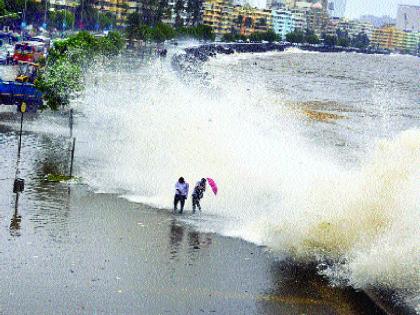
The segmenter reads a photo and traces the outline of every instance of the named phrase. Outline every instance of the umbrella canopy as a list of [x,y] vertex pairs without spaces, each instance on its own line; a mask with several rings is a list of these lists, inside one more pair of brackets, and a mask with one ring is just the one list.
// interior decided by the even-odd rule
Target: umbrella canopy
[[210,186],[212,190],[215,195],[217,194],[218,190],[217,184],[215,182],[212,178],[207,178],[208,183]]

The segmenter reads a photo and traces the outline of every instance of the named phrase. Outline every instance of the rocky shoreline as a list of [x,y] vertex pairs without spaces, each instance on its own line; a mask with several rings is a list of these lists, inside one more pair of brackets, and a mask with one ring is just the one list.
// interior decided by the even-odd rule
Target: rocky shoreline
[[321,45],[301,44],[279,43],[213,43],[211,44],[206,44],[194,47],[186,48],[185,51],[188,57],[192,57],[201,61],[207,61],[210,57],[214,57],[218,54],[249,53],[259,53],[275,51],[283,51],[292,47],[307,51],[330,53],[338,53],[342,52],[370,54],[389,54],[389,51],[380,49],[360,49],[352,47],[327,46]]

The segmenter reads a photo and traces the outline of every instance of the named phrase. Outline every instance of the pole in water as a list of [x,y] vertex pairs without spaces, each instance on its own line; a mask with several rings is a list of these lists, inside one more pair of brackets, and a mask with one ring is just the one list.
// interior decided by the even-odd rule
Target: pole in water
[[26,103],[23,102],[20,107],[21,116],[20,129],[19,137],[18,150],[17,156],[16,169],[15,178],[13,186],[13,193],[16,193],[16,208],[17,206],[18,200],[18,196],[20,192],[23,192],[24,188],[24,179],[18,177],[19,173],[20,156],[21,152],[21,141],[22,137],[23,121],[24,112],[26,111]]
[[70,134],[70,138],[72,138],[73,128],[73,109],[70,109],[69,116],[69,122]]
[[20,158],[21,144],[22,133],[23,125],[23,121],[24,113],[26,110],[26,103],[23,102],[20,107],[21,116],[20,129],[19,137],[18,150],[18,159]]
[[71,157],[70,172],[69,176],[72,177],[73,167],[74,158],[75,146],[76,138],[73,138],[72,148],[71,153]]

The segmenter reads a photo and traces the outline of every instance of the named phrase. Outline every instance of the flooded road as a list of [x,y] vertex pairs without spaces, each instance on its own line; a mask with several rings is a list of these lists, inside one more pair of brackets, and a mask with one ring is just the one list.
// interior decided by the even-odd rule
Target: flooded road
[[[38,313],[171,314],[374,314],[380,312],[356,290],[371,287],[396,289],[407,303],[418,304],[418,203],[419,120],[413,66],[419,65],[415,59],[400,61],[386,57],[351,55],[352,65],[344,54],[315,55],[285,54],[217,58],[206,65],[206,84],[183,78],[165,60],[137,64],[131,60],[116,60],[117,65],[99,65],[86,76],[86,90],[74,100],[76,149],[75,173],[79,179],[69,184],[46,182],[47,174],[68,174],[70,141],[68,137],[67,113],[25,115],[20,176],[25,179],[25,189],[16,210],[11,190],[15,174],[19,116],[4,109],[0,113],[0,276],[3,280],[0,310],[6,314]],[[170,213],[174,180],[184,175],[191,185],[199,178],[209,176],[216,179],[221,193],[216,197],[207,192],[202,203],[204,210],[201,215],[191,216],[188,200],[186,216],[174,216]],[[386,75],[399,65],[409,76]],[[375,73],[357,70],[374,65],[379,64]],[[334,76],[335,67],[343,67],[347,75]]]
[[[16,158],[18,132],[9,126],[18,126],[19,115],[2,113],[3,124],[0,128],[1,175],[0,186],[0,290],[0,314],[274,314],[382,314],[364,295],[349,289],[331,288],[325,279],[316,275],[316,270],[287,259],[283,260],[264,247],[260,247],[237,238],[224,237],[217,234],[200,232],[184,221],[191,219],[200,220],[199,216],[174,216],[170,212],[130,202],[113,194],[95,193],[82,182],[64,183],[52,183],[45,180],[45,174],[68,172],[68,139],[63,136],[53,136],[40,132],[24,132],[19,176],[25,179],[25,190],[20,196],[17,209],[12,188]],[[37,118],[28,116],[26,123],[29,130]]]
[[[266,249],[238,239],[222,237],[212,233],[201,233],[166,212],[127,202],[115,195],[90,193],[86,186],[55,184],[48,191],[63,202],[59,209],[44,203],[40,208],[23,194],[17,215],[13,215],[12,207],[2,197],[1,209],[1,253],[0,276],[2,280],[0,302],[1,314],[221,314],[381,314],[364,296],[353,291],[332,288],[312,270],[279,260]],[[1,191],[10,190],[8,185],[1,184]]]

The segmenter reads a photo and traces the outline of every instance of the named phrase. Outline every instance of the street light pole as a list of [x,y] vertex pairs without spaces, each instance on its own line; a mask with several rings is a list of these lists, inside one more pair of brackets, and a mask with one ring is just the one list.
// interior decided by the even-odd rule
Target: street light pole
[[84,2],[85,1],[81,0],[81,4],[80,19],[80,23],[79,27],[83,28],[84,11]]
[[50,0],[45,0],[45,6],[44,21],[43,25],[46,29],[47,25],[47,17],[48,5],[48,1]]
[[21,37],[23,37],[23,30],[26,26],[26,18],[27,4],[27,0],[25,0],[24,5],[24,9],[22,17],[23,20],[21,24]]
[[26,18],[27,4],[27,0],[25,0],[24,5],[23,20],[25,22],[26,22]]
[[24,179],[20,178],[19,177],[19,173],[20,169],[19,168],[21,153],[21,141],[22,137],[23,121],[24,114],[26,111],[26,103],[23,102],[19,107],[21,115],[20,124],[19,140],[18,144],[18,148],[16,166],[16,170],[14,182],[13,187],[13,193],[16,193],[16,198],[15,202],[16,212],[17,210],[19,197],[19,193],[23,192],[24,188]]

